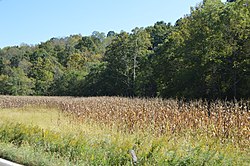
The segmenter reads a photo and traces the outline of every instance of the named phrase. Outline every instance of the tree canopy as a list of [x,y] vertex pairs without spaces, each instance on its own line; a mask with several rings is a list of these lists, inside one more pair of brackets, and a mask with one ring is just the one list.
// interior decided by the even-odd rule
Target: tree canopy
[[80,96],[112,96],[117,95],[121,96],[160,97],[186,98],[191,99],[195,98],[218,99],[249,98],[250,92],[250,7],[247,0],[227,1],[232,3],[223,3],[219,0],[204,0],[191,9],[190,14],[178,19],[174,25],[160,21],[151,26],[143,28],[135,28],[130,32],[119,32],[110,31],[106,34],[95,30],[90,36],[74,35],[63,38],[54,38],[34,46],[24,45],[7,47],[0,49],[0,94],[17,95],[47,95]]

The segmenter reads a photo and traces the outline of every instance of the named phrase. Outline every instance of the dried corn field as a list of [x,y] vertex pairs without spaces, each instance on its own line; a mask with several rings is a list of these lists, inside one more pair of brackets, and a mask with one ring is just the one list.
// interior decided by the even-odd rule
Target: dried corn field
[[84,98],[62,97],[22,97],[0,96],[0,108],[4,108],[23,107],[29,105],[35,105],[49,107],[56,107],[58,108],[67,115],[80,122],[94,122],[114,128],[120,131],[130,132],[141,131],[149,132],[156,135],[173,134],[177,134],[189,132],[199,134],[208,138],[214,137],[219,139],[224,142],[229,140],[242,147],[248,147],[250,144],[250,114],[249,110],[250,106],[250,101],[236,101],[232,102],[224,101],[216,101],[209,103],[201,100],[186,102],[175,100],[151,99],[147,99],[112,97],[98,97]]

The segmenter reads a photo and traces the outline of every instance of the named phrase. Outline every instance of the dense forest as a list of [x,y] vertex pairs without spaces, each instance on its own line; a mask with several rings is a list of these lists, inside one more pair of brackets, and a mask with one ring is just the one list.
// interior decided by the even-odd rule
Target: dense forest
[[0,49],[0,95],[45,95],[68,96],[127,96],[177,98],[195,99],[199,98],[216,99],[250,98],[250,2],[246,0],[240,0],[233,2],[223,3],[219,0],[204,0],[191,9],[191,12],[176,21],[174,25],[160,21],[151,26],[143,28],[136,28],[129,32],[122,31],[118,33],[110,30],[107,34],[95,31],[90,36],[74,35],[62,38],[52,38],[47,41],[33,46],[24,44],[17,46],[11,46]]

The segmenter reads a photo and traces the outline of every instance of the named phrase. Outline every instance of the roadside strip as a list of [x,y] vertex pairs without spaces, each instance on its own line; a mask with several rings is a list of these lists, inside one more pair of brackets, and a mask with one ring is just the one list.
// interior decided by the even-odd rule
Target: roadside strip
[[11,162],[7,160],[1,159],[0,157],[0,166],[24,166],[19,164],[18,164]]

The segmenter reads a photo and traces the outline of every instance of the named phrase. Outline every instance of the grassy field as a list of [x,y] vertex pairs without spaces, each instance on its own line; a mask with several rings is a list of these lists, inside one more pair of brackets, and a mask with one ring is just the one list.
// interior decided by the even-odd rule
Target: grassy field
[[[250,144],[249,101],[240,101],[234,102],[216,101],[210,104],[203,101],[198,101],[186,102],[174,100],[150,99],[134,99],[114,97],[81,98],[59,97],[22,97],[0,96],[0,157],[12,160],[27,165],[198,165],[249,165],[250,161]],[[131,154],[131,149],[135,152],[137,159],[133,158]]]

